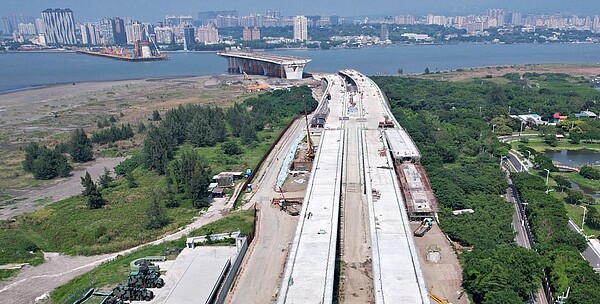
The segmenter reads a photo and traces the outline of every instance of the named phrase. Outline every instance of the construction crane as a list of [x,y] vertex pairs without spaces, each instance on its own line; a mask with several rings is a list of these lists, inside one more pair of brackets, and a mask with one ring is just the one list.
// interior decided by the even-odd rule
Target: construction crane
[[310,137],[310,133],[308,121],[306,104],[306,100],[304,95],[302,95],[302,97],[304,101],[304,110],[306,127],[307,137],[307,151],[306,158],[309,160],[313,160],[315,157],[314,149],[313,146],[312,141]]
[[244,79],[247,80],[251,81],[252,80],[245,71],[242,71],[243,75],[244,75]]

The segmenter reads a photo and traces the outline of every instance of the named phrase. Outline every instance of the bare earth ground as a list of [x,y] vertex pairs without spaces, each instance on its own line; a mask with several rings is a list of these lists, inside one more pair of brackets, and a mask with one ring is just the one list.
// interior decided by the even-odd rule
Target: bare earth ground
[[[433,228],[422,237],[413,237],[419,253],[419,260],[421,264],[429,291],[441,298],[453,304],[469,304],[468,295],[465,293],[459,298],[462,291],[462,268],[455,253],[452,248],[448,240],[440,229],[437,223],[434,223]],[[437,245],[441,250],[441,258],[439,262],[434,262],[426,261],[427,252],[430,245]],[[411,222],[410,226],[413,231],[421,224],[417,222]]]
[[[177,79],[115,81],[52,86],[44,88],[4,94],[0,94],[0,199],[5,205],[0,208],[0,219],[5,219],[20,213],[29,212],[55,201],[79,194],[81,190],[79,177],[87,170],[94,176],[99,175],[106,167],[110,169],[124,158],[98,158],[93,162],[76,167],[72,177],[45,182],[35,181],[31,175],[23,171],[21,165],[24,155],[20,148],[32,140],[51,145],[66,138],[69,132],[77,128],[94,129],[97,122],[112,115],[118,118],[118,123],[130,123],[135,127],[141,121],[146,123],[153,110],[163,111],[185,103],[201,103],[221,106],[231,104],[243,97],[253,95],[244,91],[244,85],[251,84],[240,76],[225,76],[196,77]],[[90,257],[72,257],[47,252],[45,264],[34,267],[26,266],[16,277],[0,283],[0,303],[33,303],[35,298],[50,291],[116,255],[129,253],[139,247],[117,253]],[[223,204],[216,204],[189,226],[152,243],[176,239],[194,229],[221,218],[232,206]],[[286,80],[255,77],[254,81],[280,86],[290,85]],[[135,138],[120,154],[125,154],[141,142],[140,138]]]
[[426,75],[419,75],[418,77],[430,79],[457,81],[473,78],[484,77],[491,74],[494,78],[509,73],[518,73],[522,74],[527,72],[548,73],[563,73],[578,76],[591,76],[600,75],[600,64],[520,64],[518,65],[508,65],[484,67],[468,68],[457,70],[447,71]]

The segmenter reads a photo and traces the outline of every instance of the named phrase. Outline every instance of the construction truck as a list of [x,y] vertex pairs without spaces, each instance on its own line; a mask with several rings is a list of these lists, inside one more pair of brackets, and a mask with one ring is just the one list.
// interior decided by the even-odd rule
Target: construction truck
[[421,225],[413,232],[414,236],[421,237],[425,235],[431,228],[433,224],[433,219],[431,218],[425,218],[421,223]]
[[394,122],[391,120],[390,119],[388,115],[385,115],[383,116],[384,120],[379,122],[378,127],[381,128],[394,128]]

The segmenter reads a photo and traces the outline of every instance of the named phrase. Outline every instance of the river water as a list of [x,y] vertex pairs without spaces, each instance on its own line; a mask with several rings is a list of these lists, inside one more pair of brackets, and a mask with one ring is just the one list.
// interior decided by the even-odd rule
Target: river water
[[598,151],[586,149],[582,149],[580,150],[547,150],[543,153],[549,157],[553,160],[564,165],[586,165],[584,164],[593,165],[600,165],[600,152]]
[[[505,45],[483,44],[460,44],[458,45],[425,45],[370,47],[358,49],[318,50],[291,50],[273,51],[282,54],[310,57],[313,61],[305,68],[309,72],[334,72],[344,68],[356,69],[368,75],[381,74],[395,74],[400,67],[406,73],[422,73],[426,67],[431,71],[495,65],[537,63],[593,63],[600,64],[600,44],[523,44]],[[152,62],[128,62],[74,53],[0,53],[0,92],[50,84],[91,81],[212,75],[226,73],[226,61],[214,53],[175,52],[169,54],[171,60]]]

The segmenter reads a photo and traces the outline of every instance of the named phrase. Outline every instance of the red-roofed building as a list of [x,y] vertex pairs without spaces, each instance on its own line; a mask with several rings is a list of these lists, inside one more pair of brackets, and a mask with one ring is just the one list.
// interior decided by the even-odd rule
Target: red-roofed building
[[559,123],[558,122],[566,120],[568,116],[564,115],[560,115],[560,114],[561,113],[557,112],[553,114],[554,121],[555,123]]

